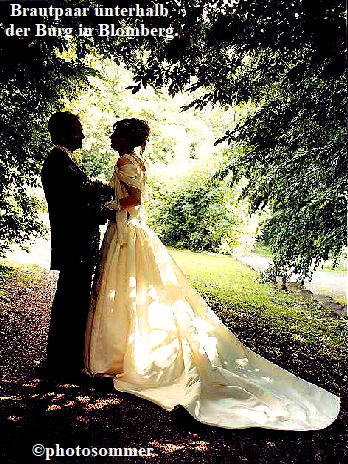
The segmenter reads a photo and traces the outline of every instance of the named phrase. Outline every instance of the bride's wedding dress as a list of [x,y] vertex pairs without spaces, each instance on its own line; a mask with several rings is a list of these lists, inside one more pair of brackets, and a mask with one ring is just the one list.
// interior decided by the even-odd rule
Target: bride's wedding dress
[[[89,316],[86,339],[86,367],[92,375],[102,374],[115,376],[114,385],[116,390],[131,393],[154,402],[169,411],[176,405],[182,405],[198,420],[206,424],[229,428],[263,427],[273,429],[296,430],[314,430],[324,428],[334,421],[339,411],[339,398],[323,389],[301,379],[261,357],[241,344],[190,285],[159,239],[145,224],[141,206],[132,208],[127,219],[127,211],[116,211],[117,220],[108,226],[102,250],[102,260],[96,297]],[[145,174],[135,156],[125,155],[130,163],[116,169],[111,181],[119,198],[126,196],[124,183],[145,191]]]

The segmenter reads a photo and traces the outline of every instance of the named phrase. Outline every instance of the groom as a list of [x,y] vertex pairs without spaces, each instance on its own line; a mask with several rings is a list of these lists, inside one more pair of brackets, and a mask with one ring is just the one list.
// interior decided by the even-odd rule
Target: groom
[[50,117],[48,127],[54,147],[44,162],[41,176],[49,213],[51,232],[51,269],[60,271],[57,287],[52,307],[47,349],[46,376],[51,379],[72,378],[79,376],[84,366],[83,352],[86,321],[88,312],[92,277],[99,250],[99,225],[106,222],[106,214],[102,209],[104,203],[112,200],[113,189],[99,182],[92,182],[81,168],[76,164],[71,155],[74,150],[81,148],[84,136],[81,124],[78,116],[68,112],[57,112]]

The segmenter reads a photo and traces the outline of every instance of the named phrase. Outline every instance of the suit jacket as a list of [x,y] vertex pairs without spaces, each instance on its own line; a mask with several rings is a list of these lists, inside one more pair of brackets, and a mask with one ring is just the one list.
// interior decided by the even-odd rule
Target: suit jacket
[[41,175],[42,182],[48,207],[51,229],[51,269],[61,270],[75,267],[81,264],[90,268],[94,266],[98,257],[99,243],[99,224],[105,223],[107,218],[102,212],[102,204],[112,199],[114,190],[100,182],[92,182],[87,176],[70,157],[67,153],[55,147],[49,154],[44,163]]

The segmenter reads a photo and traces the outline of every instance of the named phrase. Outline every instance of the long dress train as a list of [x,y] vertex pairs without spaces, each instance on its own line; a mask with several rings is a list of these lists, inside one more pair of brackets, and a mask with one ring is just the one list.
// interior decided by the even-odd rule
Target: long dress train
[[[304,431],[324,428],[334,421],[339,411],[339,398],[323,389],[301,379],[263,358],[241,344],[190,285],[188,281],[158,238],[147,226],[142,216],[142,207],[133,207],[128,218],[126,211],[117,211],[117,221],[110,224],[106,233],[102,250],[102,261],[97,295],[90,311],[86,334],[86,367],[93,376],[98,374],[114,376],[115,390],[132,393],[155,403],[171,411],[175,405],[182,405],[196,419],[206,424],[228,428],[262,427],[266,428]],[[116,169],[111,181],[119,198],[126,195],[123,184],[139,188],[143,193],[145,188],[145,173],[132,155],[125,155],[131,163]]]

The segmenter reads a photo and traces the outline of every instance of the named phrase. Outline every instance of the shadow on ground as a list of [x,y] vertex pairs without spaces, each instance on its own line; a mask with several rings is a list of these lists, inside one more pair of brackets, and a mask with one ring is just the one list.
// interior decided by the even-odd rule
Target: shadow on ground
[[[286,464],[308,462],[344,464],[347,460],[347,407],[344,401],[339,418],[326,430],[310,432],[289,432],[260,429],[228,430],[206,426],[195,421],[180,409],[170,413],[152,403],[130,395],[114,391],[111,384],[104,383],[99,387],[73,383],[43,384],[34,376],[35,368],[44,359],[50,306],[55,288],[56,275],[43,270],[37,270],[33,281],[28,273],[27,285],[23,285],[23,274],[20,279],[14,275],[7,282],[1,298],[2,308],[0,315],[2,324],[0,344],[3,376],[1,381],[2,417],[2,440],[1,463],[59,462],[72,463],[76,462],[111,463],[119,462],[182,463],[249,463]],[[318,384],[336,393],[338,378],[331,378],[330,373],[317,371],[326,369],[325,365],[320,366],[315,360],[307,362],[306,367],[311,375],[307,376],[305,371],[296,370],[296,358],[302,354],[295,352],[293,358],[288,356],[286,368],[311,381],[311,377],[317,377]],[[91,448],[102,449],[114,448],[118,449],[151,448],[148,456],[86,456]],[[72,449],[69,456],[57,456],[46,460],[46,455],[34,457],[31,449],[36,443],[52,449]],[[261,349],[259,353],[270,359],[269,354]],[[85,456],[76,456],[84,449]]]

